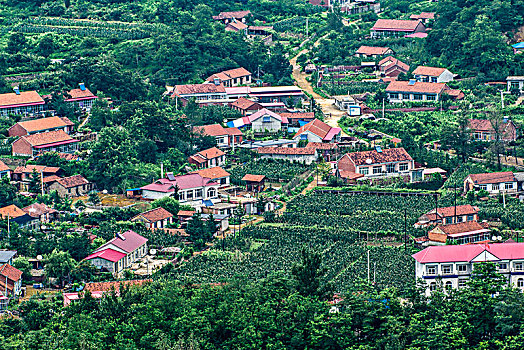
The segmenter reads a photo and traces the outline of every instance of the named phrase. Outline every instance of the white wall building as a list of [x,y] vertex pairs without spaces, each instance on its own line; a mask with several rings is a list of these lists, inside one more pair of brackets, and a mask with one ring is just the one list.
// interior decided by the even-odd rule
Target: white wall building
[[432,67],[422,66],[418,66],[413,72],[415,79],[420,82],[441,83],[445,83],[453,80],[456,75],[452,73],[448,70],[444,68]]

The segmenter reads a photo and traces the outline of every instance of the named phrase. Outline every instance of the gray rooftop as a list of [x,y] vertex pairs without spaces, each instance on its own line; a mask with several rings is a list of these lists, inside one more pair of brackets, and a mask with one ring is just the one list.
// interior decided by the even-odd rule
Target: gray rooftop
[[7,251],[3,250],[5,251],[0,251],[0,264],[4,264],[6,263],[14,257],[17,253],[17,251]]

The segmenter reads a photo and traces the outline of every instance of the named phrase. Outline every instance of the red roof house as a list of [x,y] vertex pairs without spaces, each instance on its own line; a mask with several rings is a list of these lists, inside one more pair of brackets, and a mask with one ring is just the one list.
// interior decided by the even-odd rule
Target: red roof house
[[0,289],[4,294],[7,290],[7,295],[15,295],[13,296],[19,295],[21,291],[22,281],[22,272],[16,268],[8,264],[4,264],[0,266]]
[[464,181],[464,193],[473,190],[484,190],[491,194],[508,193],[514,193],[518,191],[517,180],[512,172],[497,172],[493,173],[470,174]]
[[392,55],[394,54],[394,52],[391,48],[387,47],[376,47],[366,46],[362,46],[355,52],[355,56],[359,57],[374,58],[379,56]]
[[164,228],[173,222],[174,215],[162,207],[158,207],[139,214],[129,220],[135,222],[140,222],[144,223],[147,228]]
[[246,85],[251,83],[251,79],[252,73],[242,67],[233,69],[220,72],[212,75],[207,78],[206,81],[211,82],[218,84],[222,84],[226,87],[234,87],[242,85]]
[[74,153],[79,147],[79,140],[74,139],[61,129],[52,131],[22,136],[12,143],[12,152],[13,156],[27,156],[32,157],[42,153],[51,152]]
[[199,169],[212,167],[224,165],[225,161],[225,153],[221,150],[213,146],[212,148],[201,151],[193,155],[188,158],[188,162],[197,166]]
[[218,124],[211,124],[213,125],[197,126],[193,127],[193,132],[197,134],[211,136],[215,137],[217,144],[219,148],[231,148],[242,143],[243,139],[243,134],[238,128],[234,127],[225,128]]
[[21,92],[16,87],[14,93],[8,93],[0,94],[0,115],[5,117],[11,114],[24,115],[42,112],[45,102],[43,98],[35,91],[31,91]]
[[298,132],[294,135],[293,140],[306,140],[309,142],[323,142],[330,143],[339,141],[341,133],[341,129],[339,128],[332,127],[325,123],[315,118],[314,120],[306,124],[299,128]]
[[371,38],[390,37],[400,37],[411,34],[418,33],[424,33],[426,29],[422,21],[416,20],[405,20],[383,19],[378,19],[375,23],[371,30]]
[[[468,128],[471,134],[471,136],[474,140],[485,141],[492,141],[497,139],[497,133],[491,121],[486,119],[468,119]],[[499,130],[498,134],[499,140],[506,141],[515,141],[518,136],[518,128],[511,120],[505,119],[499,123]]]
[[37,133],[47,132],[57,130],[62,130],[68,134],[72,132],[74,125],[68,118],[62,118],[55,116],[56,117],[51,117],[36,119],[25,121],[19,122],[14,125],[8,129],[8,133],[10,137],[19,136],[29,135]]

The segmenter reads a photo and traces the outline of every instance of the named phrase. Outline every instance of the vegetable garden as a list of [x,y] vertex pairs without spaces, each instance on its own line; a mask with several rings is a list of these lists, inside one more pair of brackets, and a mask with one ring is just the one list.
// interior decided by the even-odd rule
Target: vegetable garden
[[310,166],[300,163],[292,163],[285,161],[280,161],[268,159],[254,159],[230,170],[231,180],[234,184],[240,184],[242,177],[247,174],[265,175],[268,180],[274,182],[287,182],[308,170]]

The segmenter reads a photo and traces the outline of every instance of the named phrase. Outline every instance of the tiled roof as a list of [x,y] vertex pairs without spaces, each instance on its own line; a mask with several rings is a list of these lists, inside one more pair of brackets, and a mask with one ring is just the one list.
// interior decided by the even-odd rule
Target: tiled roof
[[78,99],[85,100],[97,98],[97,96],[92,93],[89,89],[82,90],[78,88],[77,89],[73,89],[68,92],[68,95],[72,97],[65,99],[65,101],[73,101]]
[[[495,130],[494,129],[490,120],[482,119],[468,119],[468,128],[472,130],[479,131],[485,131],[492,132]],[[507,121],[509,122],[501,122],[499,126],[500,131],[503,132],[509,125],[511,121]]]
[[212,136],[222,136],[227,134],[221,124],[213,124],[211,125],[197,126],[193,127],[193,132],[197,133],[201,133],[205,135]]
[[265,175],[264,175],[247,174],[240,180],[244,181],[255,182],[260,182],[264,180],[265,179]]
[[452,224],[436,226],[445,233],[449,235],[476,231],[480,230],[484,230],[484,226],[483,228],[478,222],[474,221],[468,221],[464,222]]
[[378,30],[401,31],[414,31],[419,24],[421,22],[417,20],[405,20],[383,19],[378,19],[374,25],[370,30]]
[[221,150],[216,147],[212,147],[212,148],[201,151],[196,154],[202,156],[206,159],[211,159],[219,157],[225,155],[225,153]]
[[83,176],[79,175],[76,175],[68,177],[55,180],[64,187],[66,188],[70,188],[87,184],[89,184],[89,180],[88,182]]
[[196,211],[180,210],[177,214],[177,216],[193,216],[196,212]]
[[265,108],[264,108],[245,118],[251,123],[261,117],[266,116],[271,116],[285,124],[289,123],[288,122],[287,118],[283,117],[280,115]]
[[259,147],[256,151],[260,154],[269,154],[292,155],[313,155],[316,153],[316,149],[312,148],[297,148],[277,147]]
[[353,180],[364,177],[364,175],[350,171],[344,170],[339,170],[340,177],[345,179],[352,180]]
[[62,127],[69,125],[61,118],[56,116],[54,117],[43,118],[19,122],[18,124],[29,133],[44,130],[52,129]]
[[423,66],[418,66],[413,72],[414,75],[420,75],[436,77],[440,76],[446,69],[444,68],[433,67]]
[[[447,217],[454,216],[455,214],[455,208],[456,210],[456,215],[460,216],[474,214],[478,213],[478,208],[468,204],[464,205],[459,205],[455,207],[454,206],[448,207],[437,208],[437,211],[441,217]],[[434,209],[429,212],[424,215],[434,214],[433,215],[434,217],[435,209]]]
[[222,84],[218,85],[211,83],[206,83],[204,84],[197,84],[177,85],[175,86],[173,95],[186,95],[199,94],[220,93],[225,93],[226,91]]
[[410,19],[414,20],[423,19],[434,19],[435,17],[435,13],[433,12],[423,12],[418,15],[414,14],[410,16]]
[[231,104],[231,106],[236,107],[240,109],[246,109],[258,103],[254,101],[252,101],[244,97],[241,97],[239,98]]
[[243,18],[251,14],[252,13],[248,10],[244,11],[236,11],[226,12],[222,12],[217,16],[213,16],[213,19],[216,20],[230,19],[234,18],[239,19]]
[[201,169],[194,172],[200,174],[202,177],[212,179],[217,179],[229,176],[231,175],[221,167],[211,167],[213,168]]
[[130,220],[134,221],[135,218],[142,217],[144,218],[150,222],[155,222],[159,221],[173,217],[173,216],[170,212],[165,209],[161,207],[158,207],[142,213],[137,215]]
[[355,166],[377,164],[394,162],[405,161],[410,161],[414,159],[410,156],[404,148],[391,148],[389,149],[383,149],[382,152],[378,152],[375,150],[359,152],[347,153],[345,156],[352,160]]
[[365,46],[361,46],[356,52],[356,54],[375,55],[383,55],[391,48],[385,47],[377,47]]
[[389,56],[383,59],[384,60],[379,61],[379,65],[381,66],[386,65],[382,68],[385,72],[395,66],[397,66],[406,72],[409,71],[410,66],[403,62],[392,56]]
[[448,89],[447,85],[444,83],[438,83],[420,82],[418,81],[413,84],[407,81],[392,81],[386,89],[386,92],[400,92],[423,93],[427,93],[438,94],[442,92],[443,90]]
[[26,213],[15,205],[11,205],[0,208],[0,218],[6,218],[9,216],[11,219],[26,215]]
[[29,164],[25,166],[20,166],[15,169],[14,173],[18,174],[27,173],[31,174],[32,173],[35,169],[38,173],[42,172],[47,173],[58,173],[61,169],[58,167],[49,167],[41,165],[35,165]]
[[95,251],[98,252],[105,249],[111,244],[119,248],[128,253],[132,252],[144,244],[149,240],[144,237],[133,231],[129,230],[119,235],[125,239],[123,239],[117,236],[106,243]]
[[26,91],[22,92],[18,95],[15,93],[10,93],[0,94],[0,108],[7,108],[10,106],[16,105],[35,104],[44,104],[45,102],[41,96],[35,91]]
[[112,262],[116,262],[122,259],[126,256],[126,254],[115,250],[113,249],[108,248],[106,249],[100,250],[86,257],[84,260],[90,260],[96,258],[107,260]]
[[331,150],[339,148],[337,147],[339,146],[335,143],[330,143],[314,142],[310,142],[305,146],[308,148],[313,148],[323,150]]
[[10,171],[10,169],[5,163],[0,160],[0,171]]
[[279,113],[281,116],[287,118],[288,120],[293,119],[297,119],[306,120],[310,119],[311,120],[315,118],[314,112],[295,112],[289,113],[285,112],[287,113]]
[[0,266],[0,276],[4,276],[3,281],[5,285],[5,277],[6,277],[11,280],[16,282],[17,281],[21,278],[23,272],[12,266],[8,264],[3,264],[5,265]]
[[54,131],[22,136],[21,138],[25,139],[28,142],[33,146],[40,146],[58,142],[69,141],[74,140],[73,138],[62,130],[54,130]]
[[496,172],[494,173],[469,174],[471,175],[467,176],[476,184],[490,184],[495,183],[512,182],[516,181],[513,172]]
[[241,22],[237,21],[235,22],[231,22],[227,24],[226,29],[227,31],[228,27],[230,27],[234,28],[236,31],[240,31],[245,29],[249,27],[248,26]]
[[223,81],[227,81],[228,80],[246,76],[251,75],[249,71],[242,67],[239,67],[239,68],[223,71],[212,75],[205,80],[209,81],[213,81],[214,78],[218,78]]
[[62,177],[60,177],[56,175],[53,175],[45,177],[41,180],[45,183],[48,184],[56,181],[61,178]]
[[227,135],[234,136],[241,136],[243,135],[241,131],[238,128],[234,127],[229,127],[231,128],[226,128],[224,129],[227,134]]
[[34,203],[30,205],[21,209],[29,215],[34,218],[39,218],[41,215],[54,213],[58,212],[54,209],[49,207],[45,204],[41,203]]
[[331,129],[331,126],[317,119],[314,119],[314,120],[306,124],[299,128],[298,132],[295,134],[294,138],[298,136],[307,131],[308,131],[316,135],[322,139],[324,139],[327,135]]
[[203,178],[200,174],[196,173],[186,174],[187,175],[174,176],[173,181],[166,178],[160,179],[151,184],[142,187],[143,190],[147,190],[161,192],[174,192],[174,188],[178,185],[179,189],[183,190],[192,188],[208,186],[214,186],[219,184],[214,182],[209,179]]
[[486,250],[500,260],[509,260],[524,259],[524,243],[499,243],[495,244],[485,244],[455,245],[431,246],[411,256],[420,263],[458,262],[469,262]]
[[119,291],[120,287],[124,286],[128,287],[132,285],[136,286],[140,286],[145,283],[152,282],[152,279],[145,279],[143,280],[129,280],[123,281],[101,282],[91,282],[86,284],[83,290],[92,292],[96,291],[100,292],[102,291],[106,292],[112,290]]

